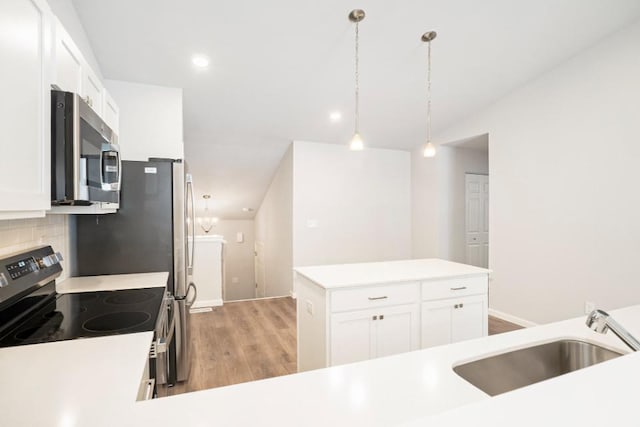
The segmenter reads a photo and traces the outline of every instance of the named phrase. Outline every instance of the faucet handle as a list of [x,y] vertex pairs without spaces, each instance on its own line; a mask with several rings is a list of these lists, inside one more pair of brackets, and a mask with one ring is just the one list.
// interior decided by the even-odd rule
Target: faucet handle
[[610,317],[609,314],[602,310],[596,309],[591,312],[587,317],[586,321],[586,325],[590,328],[596,332],[601,333],[606,333],[609,328],[606,320]]

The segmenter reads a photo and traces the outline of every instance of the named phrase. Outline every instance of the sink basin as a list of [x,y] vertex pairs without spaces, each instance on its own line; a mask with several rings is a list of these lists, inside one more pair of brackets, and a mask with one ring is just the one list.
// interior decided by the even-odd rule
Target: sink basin
[[456,366],[452,369],[461,377],[486,393],[493,396],[552,378],[618,357],[622,354],[591,343],[577,340],[559,340],[495,355]]

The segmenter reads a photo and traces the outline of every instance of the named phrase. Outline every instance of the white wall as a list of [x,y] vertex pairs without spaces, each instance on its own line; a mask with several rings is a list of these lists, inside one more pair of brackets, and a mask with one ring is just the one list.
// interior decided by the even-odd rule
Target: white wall
[[184,159],[182,89],[111,80],[105,80],[105,86],[120,108],[119,141],[123,160],[130,160],[145,161],[150,157]]
[[[209,234],[215,234],[222,235],[226,241],[224,258],[225,266],[225,293],[224,297],[225,301],[255,298],[255,276],[254,259],[255,225],[254,220],[220,220],[217,225],[213,228]],[[244,241],[240,243],[236,241],[236,236],[238,232],[244,233]],[[196,227],[198,236],[206,234],[200,227]],[[238,280],[235,283],[234,278]]]
[[[407,259],[411,254],[411,197],[410,152],[369,148],[361,152],[351,152],[346,145],[325,144],[295,141],[293,147],[294,163],[293,186],[293,262],[295,266]],[[309,221],[315,222],[318,226],[310,228]]]
[[213,234],[204,236],[200,235],[196,236],[194,248],[193,273],[193,280],[197,287],[197,297],[193,304],[193,308],[199,308],[219,306],[223,304],[223,281],[224,271],[223,252],[224,242],[221,236]]
[[[490,268],[494,271],[490,291],[491,308],[536,322],[548,322],[583,314],[585,300],[594,301],[600,308],[609,309],[640,303],[640,289],[636,265],[640,255],[640,194],[636,170],[640,159],[640,123],[637,104],[640,97],[640,22],[607,38],[465,121],[437,136],[439,141],[452,141],[489,132],[489,164],[491,184],[490,211]],[[434,188],[418,187],[414,180],[414,212],[429,210],[428,201],[439,198]],[[428,221],[415,221],[415,236],[421,239],[437,235],[437,226]],[[422,170],[414,172],[414,178],[437,175],[438,162],[419,163],[416,151],[414,162]],[[421,242],[413,247],[419,253],[433,248],[433,242]]]
[[76,10],[72,3],[72,0],[47,0],[53,12],[65,28],[75,43],[85,59],[94,72],[102,79],[103,78],[99,64],[95,56],[91,45],[84,28],[80,20]]
[[293,207],[293,148],[289,147],[280,164],[255,217],[255,242],[264,245],[265,276],[265,297],[290,295],[293,285],[293,233],[292,223]]

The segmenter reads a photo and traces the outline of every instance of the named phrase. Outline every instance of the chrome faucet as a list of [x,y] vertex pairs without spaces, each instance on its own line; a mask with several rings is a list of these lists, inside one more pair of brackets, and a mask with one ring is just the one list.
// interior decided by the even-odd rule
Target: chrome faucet
[[607,313],[601,310],[593,310],[588,316],[586,322],[587,326],[596,332],[603,334],[610,330],[630,348],[635,351],[640,351],[640,341],[639,341],[617,322]]

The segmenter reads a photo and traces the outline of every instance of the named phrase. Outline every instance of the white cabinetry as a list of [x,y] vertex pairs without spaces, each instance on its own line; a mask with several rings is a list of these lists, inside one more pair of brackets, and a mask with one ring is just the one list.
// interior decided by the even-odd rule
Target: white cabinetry
[[0,81],[0,90],[5,100],[0,106],[0,128],[2,132],[2,150],[0,154],[0,219],[42,216],[50,206],[50,107],[49,94],[51,79],[52,16],[46,0],[11,0],[0,2],[0,63],[2,67],[2,77]]
[[103,103],[102,113],[105,123],[119,136],[119,108],[115,101],[106,89],[103,89],[103,97],[102,95]]
[[100,116],[104,119],[103,114],[103,85],[93,70],[85,63],[83,69],[82,90],[80,94],[87,104]]
[[425,302],[422,305],[422,348],[431,347],[481,337],[487,335],[487,307],[486,295],[478,295]]
[[422,283],[422,348],[430,347],[480,337],[487,335],[488,323],[487,293],[488,287],[488,279],[486,275],[472,277],[454,278],[426,281]]
[[53,79],[52,83],[61,90],[76,93],[81,93],[83,74],[83,59],[78,48],[64,28],[55,18],[55,42],[53,52],[55,65]]
[[295,280],[298,312],[298,370],[303,371],[354,362],[485,336],[488,323],[487,312],[488,270],[436,259],[432,260],[414,260],[383,263],[351,264],[297,268]]
[[87,103],[117,134],[119,125],[119,109],[112,97],[107,93],[102,82],[96,73],[89,65],[72,39],[59,20],[55,19],[55,41],[53,47],[54,70],[52,84],[61,90],[79,94]]
[[356,311],[334,314],[331,317],[330,365],[338,365],[411,351],[419,348],[419,307],[416,303],[398,306]]

